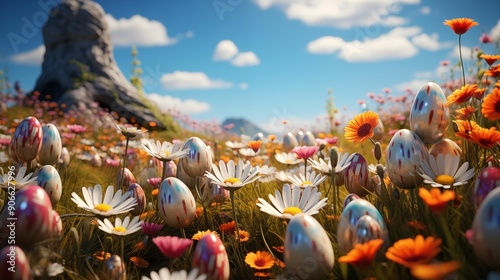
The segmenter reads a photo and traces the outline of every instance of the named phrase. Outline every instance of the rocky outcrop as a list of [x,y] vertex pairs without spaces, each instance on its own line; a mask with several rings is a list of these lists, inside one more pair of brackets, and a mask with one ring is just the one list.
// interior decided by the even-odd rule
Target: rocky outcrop
[[[161,129],[165,128],[141,100],[141,95],[136,89],[125,77],[118,67],[114,59],[112,45],[104,11],[100,5],[90,0],[68,0],[61,3],[53,9],[42,31],[46,50],[42,67],[42,72],[37,81],[34,91],[40,92],[40,99],[55,101],[61,104],[66,104],[67,109],[76,108],[82,104],[89,104],[95,101],[99,103],[101,107],[110,109],[120,116],[149,129]],[[153,122],[157,126],[150,126]]]

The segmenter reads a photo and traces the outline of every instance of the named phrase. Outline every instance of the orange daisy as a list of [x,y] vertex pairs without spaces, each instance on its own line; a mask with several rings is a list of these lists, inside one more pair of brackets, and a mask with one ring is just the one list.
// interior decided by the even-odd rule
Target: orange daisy
[[500,55],[492,55],[482,54],[481,53],[480,58],[482,58],[486,61],[489,66],[490,66],[498,60],[500,59]]
[[456,136],[466,139],[471,139],[470,135],[471,131],[480,128],[480,127],[476,122],[468,120],[456,120],[454,121],[453,122],[453,128],[455,132]]
[[138,257],[132,257],[131,256],[130,261],[134,263],[135,266],[142,268],[147,268],[149,266],[149,262],[142,258]]
[[371,265],[378,251],[382,245],[384,241],[381,239],[373,239],[375,240],[370,240],[366,243],[362,244],[356,244],[354,248],[350,251],[346,255],[339,258],[338,261],[344,263],[348,263],[360,267],[367,267]]
[[250,252],[246,255],[245,259],[245,263],[251,267],[258,270],[267,269],[271,268],[275,263],[274,257],[268,252],[266,251],[257,251],[256,253]]
[[474,95],[478,87],[476,84],[470,85],[471,84],[467,84],[460,89],[455,90],[452,94],[447,97],[447,101],[446,106],[449,106],[453,104],[458,104],[463,103],[470,100]]
[[425,238],[421,235],[417,235],[414,239],[412,238],[402,239],[394,243],[393,246],[388,249],[385,255],[389,259],[406,267],[411,268],[419,264],[426,264],[430,262],[435,256],[441,252],[441,239],[432,237],[432,236]]
[[456,115],[456,119],[461,120],[469,120],[474,113],[476,109],[471,106],[467,106],[467,107],[459,109],[455,111]]
[[459,269],[462,264],[458,261],[451,261],[447,262],[442,262],[427,264],[416,265],[411,269],[411,273],[415,278],[423,280],[433,279],[445,279],[451,273]]
[[500,131],[497,131],[495,127],[488,128],[490,129],[480,127],[480,128],[472,130],[470,134],[471,135],[469,135],[472,141],[484,148],[491,148],[500,143]]
[[444,24],[450,27],[453,31],[455,33],[458,35],[461,35],[467,32],[471,27],[476,26],[479,24],[473,20],[469,18],[454,18],[456,19],[446,20],[445,19]]
[[496,87],[495,87],[490,94],[487,95],[484,99],[482,105],[481,112],[484,116],[490,120],[495,121],[499,119],[500,119],[500,88]]
[[486,70],[483,75],[491,77],[496,78],[500,77],[500,65],[498,65],[490,67],[490,69]]
[[442,213],[446,207],[447,203],[455,199],[455,192],[452,190],[447,190],[443,192],[438,188],[432,188],[430,191],[425,188],[421,187],[418,194],[430,209],[433,213],[438,214]]
[[[246,242],[249,240],[250,234],[248,231],[244,230],[240,230],[242,229],[238,230],[239,234],[239,240],[241,243]],[[234,231],[234,235],[236,235],[236,231]]]
[[479,88],[474,92],[473,96],[478,100],[481,100],[483,98],[484,94],[484,93],[486,90],[486,88]]
[[102,261],[107,260],[111,257],[111,254],[108,252],[100,251],[93,254],[93,256],[97,259]]
[[378,114],[374,112],[370,111],[366,111],[356,116],[351,120],[350,120],[348,124],[345,128],[345,136],[348,141],[356,143],[356,144],[361,143],[372,137],[374,134],[374,130],[380,120]]
[[219,234],[217,232],[209,230],[205,231],[199,231],[193,235],[192,239],[195,240],[199,240],[204,236],[210,234],[217,235],[215,236],[219,237]]
[[219,226],[219,231],[226,234],[235,232],[236,228],[235,221],[231,221],[231,222],[224,223]]
[[260,148],[262,144],[262,141],[258,140],[253,140],[255,141],[251,141],[247,142],[247,146],[252,149],[254,153],[258,153],[257,152]]

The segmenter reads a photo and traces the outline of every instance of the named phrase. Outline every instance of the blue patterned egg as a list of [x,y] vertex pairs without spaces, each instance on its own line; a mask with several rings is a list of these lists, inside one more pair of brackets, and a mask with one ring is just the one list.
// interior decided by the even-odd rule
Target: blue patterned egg
[[296,214],[289,222],[286,232],[283,255],[286,266],[287,279],[327,279],[334,266],[334,253],[332,244],[326,232],[319,222],[311,216],[304,214]]
[[394,185],[404,189],[411,189],[420,185],[424,181],[418,173],[420,165],[424,160],[427,161],[429,156],[428,149],[417,135],[408,129],[402,129],[394,134],[386,150],[386,167],[388,175]]
[[45,124],[42,126],[43,136],[41,147],[37,159],[39,164],[44,165],[53,165],[57,164],[62,152],[62,144],[60,135],[58,130],[56,126],[52,124]]
[[174,177],[168,177],[161,183],[159,193],[158,203],[160,215],[169,226],[176,228],[185,228],[194,220],[196,211],[196,203],[193,195],[187,186],[180,180]]
[[500,168],[491,166],[485,168],[479,172],[474,183],[474,187],[473,194],[474,205],[477,209],[482,202],[488,194],[494,189],[500,186]]
[[39,169],[36,175],[37,179],[38,185],[44,189],[47,193],[53,206],[57,204],[61,197],[62,193],[62,184],[60,176],[56,168],[51,165],[46,165]]
[[449,123],[449,109],[446,105],[447,101],[446,97],[440,86],[432,81],[423,85],[415,97],[410,112],[410,127],[413,132],[418,135],[423,142],[427,144],[433,144],[435,143],[444,137]]
[[351,160],[351,164],[344,170],[345,182],[345,186],[348,192],[357,194],[358,196],[362,197],[366,196],[369,192],[367,191],[373,191],[372,185],[369,182],[369,175],[368,164],[366,160],[362,155],[355,152]]
[[450,154],[454,156],[461,155],[462,151],[460,147],[454,141],[447,138],[444,138],[433,144],[429,150],[429,154],[434,156],[436,159],[438,154],[443,154],[441,155],[446,156],[446,154]]
[[[343,209],[338,226],[337,233],[338,243],[338,247],[341,252],[346,253],[352,249],[356,243],[356,226],[358,222],[363,216],[367,215],[374,219],[378,223],[380,227],[380,232],[386,232],[387,228],[384,220],[382,216],[375,206],[366,200],[362,199],[356,199],[352,201]],[[388,245],[388,239],[386,243]]]
[[111,255],[105,262],[104,266],[101,272],[101,279],[126,280],[126,267],[120,256],[116,255]]
[[[193,190],[195,189],[197,179],[190,176],[186,173],[183,167],[183,161],[179,161],[178,165],[177,166],[177,171],[176,176],[172,176],[172,177],[176,177],[186,184],[185,185],[190,189]],[[202,177],[197,177],[200,178],[205,178],[204,176]]]
[[342,209],[345,209],[348,204],[354,200],[359,199],[361,198],[357,195],[353,193],[351,193],[347,195],[344,200]]
[[353,246],[357,244],[362,244],[366,243],[371,240],[380,239],[384,240],[384,247],[388,246],[388,231],[383,229],[381,224],[371,216],[365,215],[358,220],[355,226],[354,233],[354,237]]
[[290,152],[291,150],[299,145],[299,143],[295,135],[290,132],[288,132],[283,136],[283,140],[282,147],[283,152]]
[[212,152],[209,146],[206,145],[200,138],[196,137],[191,137],[183,145],[182,149],[189,149],[188,155],[179,161],[182,162],[182,166],[186,174],[191,177],[204,176],[205,172],[211,170],[212,160]]
[[132,183],[129,187],[127,191],[131,193],[130,197],[134,197],[135,198],[137,203],[131,211],[130,209],[130,213],[135,216],[142,214],[145,211],[147,203],[146,202],[146,198],[145,193],[143,189],[140,185],[136,183]]
[[500,269],[500,243],[498,239],[500,235],[500,188],[495,188],[487,195],[477,210],[473,220],[472,227],[473,236],[472,243],[475,255],[484,263],[491,268],[495,270]]
[[220,238],[212,234],[207,234],[200,239],[197,243],[193,254],[192,265],[192,269],[197,268],[200,274],[204,274],[207,276],[206,280],[228,280],[230,277],[230,272],[228,256],[225,247]]

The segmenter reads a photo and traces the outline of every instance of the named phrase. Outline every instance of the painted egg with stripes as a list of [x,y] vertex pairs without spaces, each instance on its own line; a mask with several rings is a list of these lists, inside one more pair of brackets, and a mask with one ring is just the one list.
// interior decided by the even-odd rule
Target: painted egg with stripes
[[200,239],[197,243],[194,252],[192,262],[192,269],[197,268],[200,274],[205,274],[207,280],[227,280],[230,276],[230,272],[228,256],[225,247],[220,238],[212,234],[207,234]]
[[61,197],[62,193],[62,184],[60,176],[56,168],[51,165],[45,165],[39,169],[36,175],[37,177],[37,181],[38,185],[44,189],[47,193],[53,206],[57,204]]
[[135,198],[137,203],[131,211],[130,209],[130,213],[135,216],[142,214],[145,210],[147,205],[145,193],[143,189],[140,185],[136,183],[132,183],[129,187],[127,191],[131,193],[131,195],[130,196]]
[[20,247],[16,245],[7,245],[0,250],[0,272],[3,280],[27,280],[32,279],[30,273],[30,266],[28,257]]
[[473,195],[474,205],[477,209],[482,202],[489,193],[494,189],[500,187],[500,168],[492,166],[489,166],[480,171],[476,178],[474,182],[474,186]]
[[30,162],[36,158],[39,152],[41,147],[43,134],[41,125],[38,119],[34,117],[30,116],[22,120],[17,127],[12,138],[11,145],[11,153],[13,153],[15,158],[21,161]]
[[283,136],[283,140],[282,147],[283,152],[290,152],[291,150],[299,145],[298,139],[297,138],[293,133],[289,132]]
[[433,144],[429,150],[429,154],[432,155],[437,158],[437,154],[441,154],[446,157],[446,154],[450,154],[454,156],[461,155],[462,151],[460,147],[453,140],[446,138],[444,138]]
[[289,222],[286,232],[283,255],[286,266],[287,279],[327,279],[334,266],[334,251],[330,240],[326,232],[322,226],[314,217],[304,214],[296,214]]
[[43,137],[40,150],[37,160],[40,165],[53,165],[57,164],[62,152],[62,144],[60,135],[58,130],[56,126],[52,124],[46,124],[42,125]]
[[373,191],[372,185],[369,182],[369,175],[368,164],[366,160],[362,155],[358,153],[354,153],[349,166],[344,170],[345,182],[345,187],[349,193],[354,193],[361,197],[365,196],[370,192],[368,191]]
[[174,177],[168,177],[161,183],[159,192],[158,205],[160,214],[165,222],[170,226],[176,228],[186,228],[195,218],[196,207],[195,198],[187,186],[180,180]]
[[365,215],[358,220],[355,226],[354,232],[354,236],[353,247],[357,244],[362,244],[366,243],[371,240],[380,239],[384,240],[384,244],[383,247],[387,248],[388,235],[388,231],[383,229],[381,224],[371,216]]
[[395,133],[387,147],[386,154],[386,169],[389,177],[393,184],[402,189],[411,189],[420,185],[424,181],[418,173],[420,165],[424,160],[427,161],[429,156],[428,149],[418,136],[408,129],[401,129]]
[[183,145],[182,149],[189,149],[188,155],[181,159],[182,165],[186,174],[191,177],[204,176],[205,172],[211,170],[212,161],[213,155],[212,157],[213,152],[210,147],[205,144],[200,138],[196,137],[191,137]]
[[498,238],[500,235],[500,188],[495,188],[487,195],[479,207],[474,217],[472,225],[472,234],[473,232],[472,244],[475,255],[485,264],[489,267],[495,270],[500,269],[500,242],[498,242]]
[[410,127],[413,132],[418,135],[423,142],[427,144],[433,144],[435,143],[444,137],[449,123],[449,109],[446,105],[447,101],[445,94],[439,85],[433,82],[429,82],[422,86],[415,97],[410,112]]
[[[338,226],[337,233],[338,243],[338,247],[341,252],[346,253],[353,249],[358,239],[361,241],[367,238],[368,234],[364,236],[357,237],[357,226],[360,219],[365,216],[370,216],[378,225],[377,227],[381,232],[380,236],[383,236],[383,240],[387,238],[384,243],[388,244],[387,228],[384,220],[382,216],[375,206],[368,201],[363,199],[355,199],[345,206],[342,212]],[[372,221],[372,220],[367,221],[363,221],[359,224],[359,228],[361,231],[361,227],[367,228]],[[372,233],[371,236],[375,236]]]

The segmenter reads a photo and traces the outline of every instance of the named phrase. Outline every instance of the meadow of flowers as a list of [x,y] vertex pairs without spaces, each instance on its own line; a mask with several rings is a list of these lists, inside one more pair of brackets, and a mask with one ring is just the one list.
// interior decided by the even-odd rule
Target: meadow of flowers
[[[475,71],[466,79],[464,63],[460,64],[463,76],[440,84],[429,81],[416,93],[410,91],[399,97],[368,95],[381,106],[375,111],[366,110],[352,118],[342,131],[289,131],[282,135],[230,135],[208,125],[197,131],[150,131],[124,122],[115,114],[102,109],[96,104],[69,112],[57,104],[31,99],[9,101],[9,108],[3,105],[0,120],[1,211],[0,216],[0,269],[2,279],[392,279],[500,279],[500,147],[500,73],[499,56],[479,52]],[[465,17],[444,21],[460,39],[476,22]],[[383,104],[395,103],[400,111],[385,110]]]

